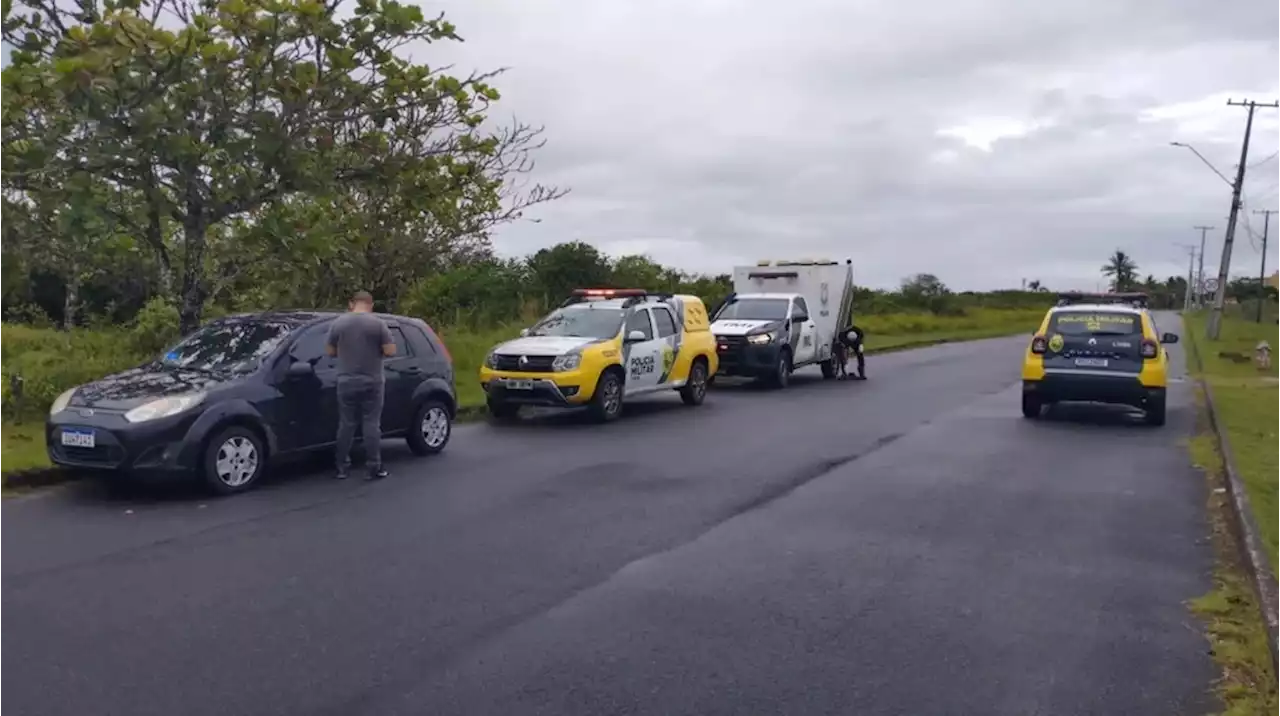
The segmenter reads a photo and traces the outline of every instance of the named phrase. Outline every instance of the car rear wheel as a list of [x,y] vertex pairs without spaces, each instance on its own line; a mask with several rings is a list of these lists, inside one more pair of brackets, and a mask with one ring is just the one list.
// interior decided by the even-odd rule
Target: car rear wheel
[[820,364],[821,373],[823,378],[828,380],[836,378],[838,374],[837,366],[837,362],[835,358],[823,361]]
[[1028,419],[1038,419],[1041,415],[1043,404],[1040,399],[1032,395],[1023,394],[1021,405],[1023,416]]
[[266,455],[262,441],[252,430],[241,426],[232,426],[215,435],[207,444],[203,458],[203,477],[208,487],[217,494],[227,495],[245,491],[255,486],[265,470],[266,464]]
[[617,419],[621,415],[623,400],[623,383],[620,372],[616,370],[607,370],[601,375],[588,408],[591,415],[597,422],[610,422]]
[[679,390],[683,403],[690,406],[701,405],[704,401],[708,384],[708,370],[706,361],[700,357],[694,360],[687,383]]
[[423,402],[416,411],[411,429],[406,438],[408,444],[412,452],[420,456],[436,454],[443,450],[451,437],[452,423],[447,406],[439,401],[430,399]]

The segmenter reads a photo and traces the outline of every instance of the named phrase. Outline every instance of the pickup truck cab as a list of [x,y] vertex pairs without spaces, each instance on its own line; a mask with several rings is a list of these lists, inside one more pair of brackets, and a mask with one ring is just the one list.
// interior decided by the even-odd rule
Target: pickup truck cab
[[757,378],[779,388],[787,386],[794,369],[818,363],[824,378],[831,379],[837,375],[836,343],[840,331],[851,319],[853,286],[850,260],[842,264],[832,261],[762,261],[757,266],[736,267],[733,276],[733,291],[716,310],[711,327],[720,359],[719,375]]
[[624,401],[648,394],[676,390],[686,405],[695,406],[703,402],[709,380],[719,365],[705,304],[696,296],[649,293],[641,289],[577,289],[564,303],[513,340],[498,345],[487,355],[479,376],[490,415],[497,420],[515,419],[521,406],[586,407],[597,421],[608,422],[620,417]]

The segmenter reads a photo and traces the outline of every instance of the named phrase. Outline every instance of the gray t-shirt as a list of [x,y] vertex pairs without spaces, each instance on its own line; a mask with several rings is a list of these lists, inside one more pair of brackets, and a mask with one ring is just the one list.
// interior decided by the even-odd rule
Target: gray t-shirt
[[385,321],[371,313],[351,312],[342,315],[333,321],[329,330],[327,342],[336,349],[339,377],[360,376],[380,380],[384,380],[382,345],[395,343]]

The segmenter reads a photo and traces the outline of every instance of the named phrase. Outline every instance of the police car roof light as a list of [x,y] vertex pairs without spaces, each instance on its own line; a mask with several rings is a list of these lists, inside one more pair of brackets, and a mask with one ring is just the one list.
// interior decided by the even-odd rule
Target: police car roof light
[[614,298],[619,297],[644,296],[649,294],[645,289],[623,289],[601,288],[579,288],[572,291],[573,296]]
[[1083,303],[1102,304],[1125,304],[1141,308],[1146,308],[1149,298],[1146,293],[1138,292],[1118,292],[1100,293],[1078,292],[1063,292],[1058,294],[1057,306],[1066,306]]

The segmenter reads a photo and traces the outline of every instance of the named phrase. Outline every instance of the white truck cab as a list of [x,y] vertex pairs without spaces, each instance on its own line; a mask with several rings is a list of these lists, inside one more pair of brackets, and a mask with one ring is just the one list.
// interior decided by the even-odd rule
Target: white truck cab
[[825,379],[836,376],[835,349],[839,331],[850,320],[853,287],[851,259],[842,264],[834,261],[763,261],[755,266],[734,267],[732,292],[714,313],[711,329],[716,338],[720,364],[718,375],[752,377],[770,382],[777,387],[785,387],[794,369],[817,363]]

